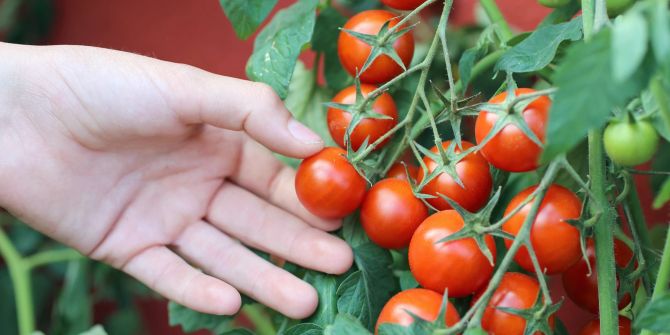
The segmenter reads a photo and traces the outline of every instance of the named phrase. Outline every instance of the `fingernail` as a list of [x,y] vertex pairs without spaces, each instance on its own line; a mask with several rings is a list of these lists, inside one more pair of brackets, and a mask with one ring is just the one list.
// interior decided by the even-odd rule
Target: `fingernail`
[[315,144],[322,143],[322,139],[315,133],[310,129],[295,119],[291,118],[288,123],[288,127],[289,131],[294,138],[304,143],[311,144]]

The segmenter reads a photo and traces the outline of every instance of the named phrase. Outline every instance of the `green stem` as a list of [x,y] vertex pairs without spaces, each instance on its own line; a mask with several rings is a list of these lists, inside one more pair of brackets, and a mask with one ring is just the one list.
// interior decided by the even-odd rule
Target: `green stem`
[[263,311],[263,306],[256,304],[248,304],[243,307],[242,311],[249,320],[253,325],[255,330],[255,333],[259,335],[274,335],[277,333],[268,315]]
[[582,0],[582,12],[583,32],[585,40],[589,40],[593,32],[594,17],[595,9],[595,0]]
[[22,257],[14,247],[4,230],[0,229],[0,253],[5,260],[10,273],[15,295],[17,319],[19,328],[20,335],[28,335],[32,334],[35,328],[35,321],[33,313],[33,306],[32,291],[30,277],[30,269],[25,263]]
[[663,81],[662,75],[658,75],[651,81],[650,86],[650,90],[653,96],[657,102],[659,107],[659,111],[664,122],[666,127],[670,129],[670,102],[666,93],[663,87],[662,79]]
[[494,0],[480,0],[480,4],[493,24],[495,25],[496,29],[495,28],[496,33],[502,42],[506,42],[512,38],[514,34],[511,28]]
[[25,265],[28,269],[32,269],[40,266],[52,263],[68,261],[78,260],[83,257],[80,253],[72,249],[62,249],[58,250],[52,250],[40,252],[36,254],[27,257],[23,259]]
[[598,291],[600,318],[600,328],[602,334],[618,334],[618,315],[615,262],[613,252],[614,248],[613,239],[613,222],[612,211],[609,206],[606,194],[605,165],[601,129],[590,130],[588,137],[589,151],[589,173],[591,180],[591,191],[595,199],[590,202],[590,211],[592,215],[600,215],[594,226],[596,259],[596,268],[598,275]]
[[640,246],[646,268],[645,273],[647,288],[656,274],[655,262],[653,262],[655,256],[651,248],[652,243],[646,225],[646,221],[644,216],[636,187],[635,187],[630,180],[631,186],[629,189],[628,194],[623,204],[625,213],[634,237],[636,237]]
[[[668,289],[668,284],[670,281],[670,228],[666,233],[666,239],[663,251],[659,272],[655,283],[654,290],[649,303],[665,294]],[[649,335],[654,334],[654,332],[647,330],[643,330],[640,335]]]

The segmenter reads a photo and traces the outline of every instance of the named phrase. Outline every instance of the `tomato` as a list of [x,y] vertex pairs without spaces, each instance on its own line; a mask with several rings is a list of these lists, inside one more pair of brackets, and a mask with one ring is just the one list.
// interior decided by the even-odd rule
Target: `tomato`
[[[600,328],[599,319],[594,319],[589,322],[583,327],[579,333],[579,335],[601,335]],[[619,330],[618,335],[632,335],[631,328],[631,321],[627,318],[619,315]]]
[[387,6],[398,10],[411,10],[415,9],[427,0],[381,0],[382,3]]
[[415,230],[428,215],[428,210],[422,201],[414,197],[411,186],[407,181],[394,178],[389,178],[379,182],[370,189],[363,202],[360,215],[362,226],[371,240],[378,245],[385,248],[394,249],[407,247]]
[[[405,180],[407,180],[407,174],[404,166],[400,163],[394,163],[389,170],[386,175],[387,178],[395,178]],[[413,165],[407,164],[407,169],[412,180],[416,180],[419,172],[419,168]]]
[[[391,117],[393,119],[380,119],[368,118],[361,120],[351,133],[350,139],[353,150],[358,150],[367,137],[370,144],[374,142],[396,125],[398,117],[396,106],[391,96],[387,93],[383,93],[376,99],[372,105],[374,112]],[[348,112],[340,109],[332,108],[328,108],[327,115],[327,122],[329,131],[334,141],[342,148],[346,148],[344,141],[346,130],[351,123],[352,115]],[[356,101],[356,90],[355,86],[349,86],[341,91],[333,98],[333,102],[343,104],[354,104]],[[366,96],[377,88],[374,85],[361,84],[361,93]],[[380,145],[376,148],[380,148],[389,140],[387,139]]]
[[[361,12],[354,16],[344,25],[343,29],[340,33],[338,41],[338,56],[343,66],[352,76],[356,75],[357,70],[362,69],[371,51],[371,46],[346,32],[345,29],[364,34],[375,35],[379,32],[384,23],[390,20],[389,28],[394,26],[399,22],[398,15],[388,11],[382,10],[369,10]],[[404,71],[393,59],[386,55],[382,54],[360,75],[361,82],[374,84],[386,82]],[[394,48],[405,67],[409,66],[414,52],[414,40],[412,32],[409,32],[397,38],[393,44]]]
[[295,182],[296,193],[302,205],[315,215],[325,218],[341,218],[355,211],[362,202],[366,192],[366,182],[346,159],[346,152],[342,149],[334,147],[327,147],[318,153],[303,160],[296,173]]
[[659,140],[658,134],[654,128],[649,122],[643,121],[635,122],[614,122],[609,124],[604,131],[604,146],[607,153],[613,162],[619,165],[626,166],[635,166],[646,162],[650,160],[656,152]]
[[[515,125],[507,124],[492,138],[481,148],[481,154],[493,165],[499,169],[512,172],[524,172],[536,169],[542,149],[528,137]],[[522,114],[527,125],[540,141],[544,142],[546,125],[551,102],[547,96],[540,96],[527,105]],[[475,135],[478,145],[491,132],[499,117],[496,113],[481,111],[476,120],[475,127]],[[488,103],[497,104],[503,103],[508,95],[506,91],[490,99]],[[516,96],[536,92],[532,89],[520,88],[515,91]]]
[[546,7],[553,8],[557,8],[562,7],[570,3],[571,0],[538,0],[538,3]]
[[[493,267],[478,246],[473,238],[468,238],[445,242],[439,241],[459,231],[464,225],[462,217],[454,210],[446,210],[434,214],[429,217],[419,226],[411,240],[409,247],[408,255],[410,270],[421,286],[440,293],[447,289],[450,297],[463,297],[473,293],[488,282],[493,272]],[[486,235],[485,241],[495,260],[496,248],[492,236]]]
[[[404,326],[408,326],[413,323],[413,317],[408,313],[411,313],[427,321],[434,321],[438,318],[442,301],[442,295],[426,289],[416,288],[399,292],[388,301],[383,308],[380,314],[375,327],[375,334],[377,334],[381,324],[390,323]],[[445,326],[450,326],[454,325],[460,321],[460,317],[454,306],[449,302],[447,302],[445,321]]]
[[[437,196],[437,198],[426,199],[431,205],[440,210],[449,209],[451,208],[447,201],[437,195],[442,194],[448,197],[469,211],[474,212],[483,207],[486,203],[492,189],[493,182],[487,162],[479,153],[475,152],[466,156],[456,164],[456,171],[458,176],[465,187],[461,187],[448,173],[442,173],[428,183],[420,192]],[[439,165],[427,156],[423,160],[426,165],[430,173]],[[472,143],[466,141],[462,141],[463,150],[473,147]],[[424,176],[424,169],[419,169],[418,180],[423,180]],[[451,141],[445,141],[442,145],[446,150],[449,146]],[[437,153],[437,147],[433,147],[430,151]],[[462,151],[456,147],[454,152],[459,153]]]
[[606,0],[606,4],[608,15],[612,17],[621,14],[633,4],[635,0]]
[[[578,261],[582,257],[580,245],[580,234],[578,229],[565,220],[579,218],[581,211],[581,200],[569,190],[559,185],[550,185],[537,213],[535,220],[532,224],[530,238],[541,268],[548,274],[562,273]],[[532,204],[532,200],[502,225],[503,230],[516,236],[530,211]],[[528,271],[535,272],[526,248],[522,246],[515,256],[516,262]],[[512,199],[505,212],[505,216],[519,205],[525,198],[535,190],[537,186],[532,186],[521,192]],[[509,247],[513,242],[506,238],[505,243]]]
[[[526,321],[523,317],[505,312],[497,308],[504,307],[518,309],[528,309],[534,306],[539,296],[540,288],[538,281],[534,278],[524,274],[512,272],[504,273],[499,285],[494,292],[485,310],[481,321],[481,325],[489,334],[502,335],[523,335],[525,329]],[[483,290],[473,298],[473,303],[478,300],[483,292]],[[554,327],[554,319],[552,315],[549,321],[551,326]],[[536,331],[535,335],[541,334]]]
[[[568,297],[579,306],[597,315],[599,311],[598,289],[594,240],[588,238],[587,243],[587,254],[592,271],[592,273],[589,277],[587,262],[582,259],[562,274],[562,282]],[[617,266],[621,268],[627,267],[633,257],[632,251],[626,244],[616,238],[614,241],[614,253]],[[630,294],[626,294],[619,302],[619,309],[626,307],[631,301]],[[619,281],[617,277],[617,288],[619,285]]]

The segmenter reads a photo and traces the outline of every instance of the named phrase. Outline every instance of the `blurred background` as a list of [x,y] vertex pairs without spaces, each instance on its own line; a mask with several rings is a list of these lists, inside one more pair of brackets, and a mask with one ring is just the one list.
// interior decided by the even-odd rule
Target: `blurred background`
[[[223,75],[245,78],[244,66],[253,48],[253,36],[244,42],[237,39],[217,0],[186,1],[182,0],[0,0],[0,39],[7,42],[30,44],[81,44],[127,51],[171,61],[190,64]],[[166,302],[124,274],[96,262],[84,260],[66,263],[58,263],[40,268],[33,272],[34,302],[38,328],[49,334],[73,334],[89,328],[91,324],[102,324],[109,334],[182,334],[181,330],[168,325]],[[5,214],[0,214],[0,224],[21,254],[26,255],[59,246]],[[499,4],[508,21],[519,31],[531,30],[549,11],[532,0],[498,0]],[[0,259],[0,333],[17,334],[13,290],[4,260]],[[449,23],[455,26],[476,26],[479,15],[475,0],[457,0]],[[668,221],[668,207],[654,212],[650,208],[651,196],[649,176],[637,176],[642,199],[649,224]],[[578,309],[567,299],[559,315],[573,334],[592,316]],[[313,61],[313,54],[304,54],[301,58],[310,67]],[[275,12],[295,1],[280,0]],[[562,285],[552,285],[558,299],[562,296]]]

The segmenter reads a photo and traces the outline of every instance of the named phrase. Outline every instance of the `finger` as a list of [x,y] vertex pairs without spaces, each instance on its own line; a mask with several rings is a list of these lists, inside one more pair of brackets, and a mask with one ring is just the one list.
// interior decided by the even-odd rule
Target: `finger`
[[203,123],[231,130],[244,130],[254,139],[274,151],[291,157],[305,157],[315,153],[323,147],[323,141],[318,135],[292,117],[277,94],[268,85],[214,74],[193,67],[183,66],[175,71],[174,84],[168,86],[172,90],[165,95],[185,123]]
[[205,313],[227,315],[234,315],[241,307],[241,297],[238,291],[230,285],[216,278],[206,275],[192,267],[166,247],[162,246],[156,246],[145,250],[132,258],[122,269],[124,271],[147,285],[152,289],[165,297],[189,308]]
[[318,303],[317,293],[313,287],[284,270],[277,267],[264,260],[205,221],[190,225],[175,242],[176,251],[207,272],[229,283],[252,298],[271,308],[276,310],[289,317],[296,319],[302,319],[312,314],[316,308]]
[[295,171],[280,161],[266,149],[251,140],[244,141],[244,143],[238,168],[231,177],[234,182],[275,205],[303,219],[312,226],[328,231],[337,230],[341,225],[341,220],[329,220],[320,218],[310,213],[299,201],[295,189]]
[[240,240],[245,244],[270,253],[305,267],[332,274],[340,274],[345,272],[351,267],[353,260],[353,254],[351,248],[342,240],[334,236],[309,226],[305,222],[283,210],[269,204],[253,194],[235,185],[228,183],[223,186],[214,198],[208,215],[207,220],[226,233]]

